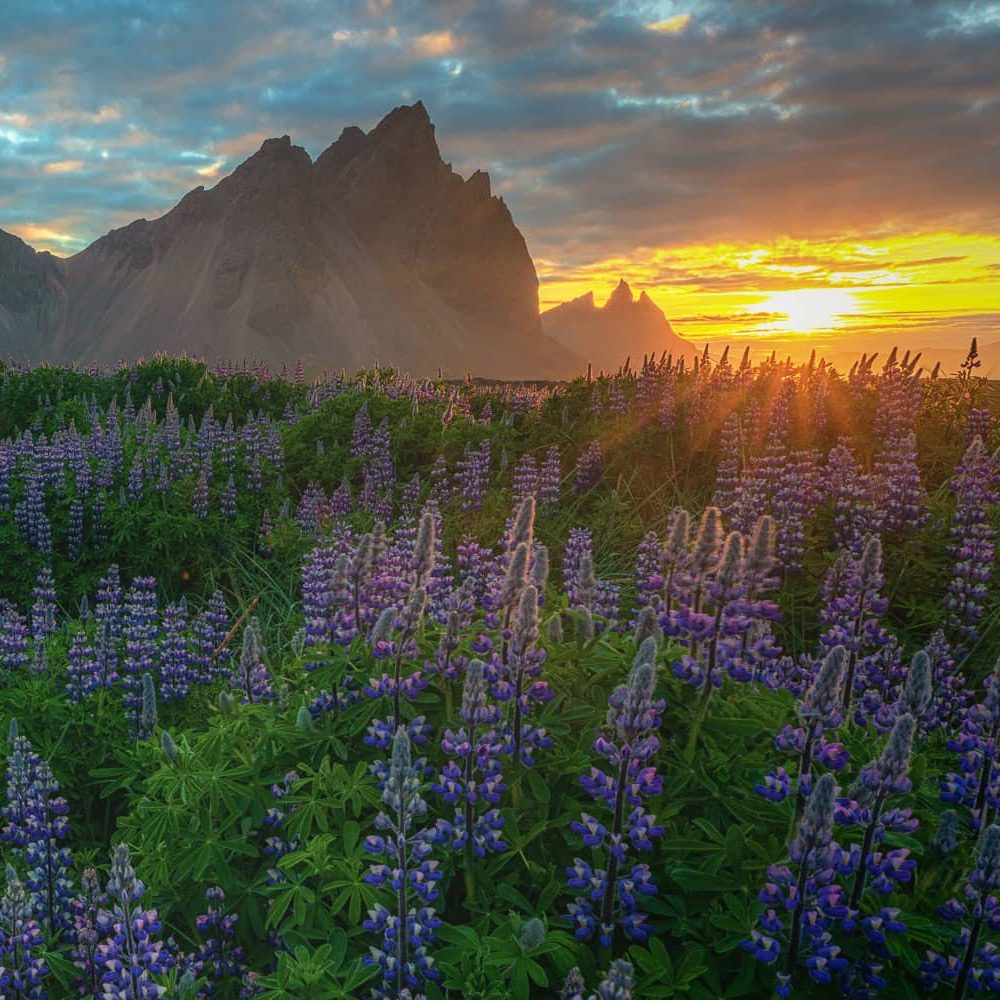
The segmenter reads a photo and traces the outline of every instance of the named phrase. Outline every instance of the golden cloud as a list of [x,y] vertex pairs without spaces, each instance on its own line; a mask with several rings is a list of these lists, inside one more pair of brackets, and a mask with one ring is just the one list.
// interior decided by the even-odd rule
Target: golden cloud
[[687,27],[691,21],[691,15],[688,13],[682,13],[663,20],[647,24],[646,29],[660,34],[677,35],[683,32]]
[[42,168],[43,172],[47,174],[56,175],[74,172],[82,169],[85,165],[84,161],[79,159],[70,159],[66,160],[54,161],[44,164]]

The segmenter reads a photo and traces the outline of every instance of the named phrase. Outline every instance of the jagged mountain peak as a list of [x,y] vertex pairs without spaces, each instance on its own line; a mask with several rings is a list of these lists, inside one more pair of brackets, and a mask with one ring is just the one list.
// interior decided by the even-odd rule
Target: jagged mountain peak
[[568,349],[606,370],[616,370],[630,355],[634,360],[650,354],[658,356],[663,352],[691,355],[696,349],[676,333],[662,311],[644,290],[636,300],[628,283],[623,277],[602,307],[596,306],[593,292],[589,292],[542,314],[543,327],[548,334]]
[[632,305],[634,300],[632,291],[627,281],[622,277],[618,284],[607,300],[604,308],[609,309],[614,309]]
[[[0,242],[0,274],[13,273],[15,289],[0,290],[0,351],[20,358],[75,361],[130,359],[160,350],[230,358],[255,357],[277,364],[299,356],[316,366],[355,367],[380,361],[421,374],[437,372],[535,376],[571,375],[580,370],[580,361],[543,335],[538,313],[537,275],[523,238],[483,170],[463,179],[442,160],[427,109],[421,102],[395,108],[368,132],[350,125],[315,161],[287,135],[273,137],[210,189],[198,186],[159,219],[138,221],[110,233],[68,260],[52,280],[35,268],[29,273]],[[28,325],[25,311],[44,286],[46,310],[35,309]]]

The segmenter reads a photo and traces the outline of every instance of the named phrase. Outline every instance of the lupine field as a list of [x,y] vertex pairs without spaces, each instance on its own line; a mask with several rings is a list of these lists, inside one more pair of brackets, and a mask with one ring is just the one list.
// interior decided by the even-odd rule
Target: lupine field
[[162,358],[115,370],[4,367],[0,387],[0,721],[6,770],[1,832],[6,873],[0,906],[0,996],[7,998],[416,998],[464,1000],[967,996],[1000,989],[1000,672],[1000,606],[993,582],[1000,478],[993,386],[978,374],[975,344],[959,373],[926,372],[909,354],[862,360],[851,370],[704,356],[693,368],[665,358],[567,384],[446,383],[380,370],[323,378]]

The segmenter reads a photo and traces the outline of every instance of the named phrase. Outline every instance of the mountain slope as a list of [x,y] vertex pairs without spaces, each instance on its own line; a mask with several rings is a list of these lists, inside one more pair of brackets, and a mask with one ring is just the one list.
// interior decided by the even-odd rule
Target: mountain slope
[[622,279],[603,307],[597,307],[591,292],[546,311],[541,318],[546,334],[569,350],[592,363],[596,369],[614,371],[630,356],[633,367],[638,367],[644,355],[652,354],[658,357],[665,351],[676,356],[695,354],[697,348],[676,334],[665,315],[643,291],[636,300],[626,280]]
[[492,197],[488,176],[478,171],[466,181],[442,161],[426,109],[420,103],[395,109],[369,133],[349,127],[315,162],[286,136],[266,140],[259,150],[211,189],[195,188],[164,216],[152,221],[141,219],[98,240],[64,262],[34,251],[5,234],[0,242],[0,341],[5,352],[29,360],[75,361],[133,359],[160,350],[226,358],[257,358],[276,364],[302,359],[310,368],[394,364],[414,372],[548,377],[580,371],[580,361],[543,335],[538,315],[537,278],[527,247],[502,200]]

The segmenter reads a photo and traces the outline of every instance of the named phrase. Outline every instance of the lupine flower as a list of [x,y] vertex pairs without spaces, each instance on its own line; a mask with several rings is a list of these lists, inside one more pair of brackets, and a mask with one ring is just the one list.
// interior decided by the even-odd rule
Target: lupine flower
[[585,981],[578,969],[571,970],[560,992],[560,1000],[632,1000],[633,968],[630,963],[622,959],[616,959],[611,964],[606,976],[598,986],[596,992],[584,997]]
[[559,501],[562,477],[560,452],[557,445],[551,445],[547,451],[539,472],[537,500],[541,506],[551,506]]
[[68,804],[59,794],[60,787],[47,763],[36,753],[25,737],[15,735],[12,739],[6,774],[6,804],[2,811],[5,821],[1,837],[13,846],[14,852],[24,858],[28,868],[27,888],[31,891],[34,913],[51,930],[64,930],[70,925],[69,903],[73,895],[68,874],[72,864],[71,854],[63,845],[69,833]]
[[272,700],[274,693],[270,675],[264,660],[259,624],[256,618],[252,618],[244,628],[239,662],[233,673],[232,684],[239,689],[244,703],[257,703]]
[[428,683],[419,670],[403,676],[403,660],[417,655],[415,636],[423,620],[427,594],[422,587],[412,589],[402,610],[398,613],[392,608],[384,609],[370,637],[372,653],[377,661],[392,659],[393,675],[383,674],[378,678],[371,678],[363,692],[370,698],[390,698],[392,702],[392,717],[373,720],[364,739],[366,744],[385,749],[392,743],[392,734],[405,725],[410,740],[422,744],[426,741],[430,729],[423,716],[418,716],[408,723],[403,719],[402,706],[404,699],[414,699]]
[[35,586],[32,590],[33,603],[31,613],[31,627],[32,637],[36,644],[52,636],[56,629],[56,597],[53,578],[51,569],[46,566],[40,571]]
[[951,532],[954,564],[946,602],[950,627],[959,643],[970,646],[979,640],[978,624],[985,612],[985,598],[995,559],[995,532],[989,519],[989,509],[998,499],[997,459],[987,453],[980,438],[975,438],[966,451],[962,461],[955,471],[951,486],[957,500]]
[[508,847],[502,838],[504,821],[498,809],[505,791],[499,760],[505,749],[505,739],[499,727],[501,716],[498,707],[490,702],[484,666],[481,660],[473,659],[466,670],[460,716],[463,725],[456,731],[446,730],[440,747],[448,759],[437,780],[431,788],[454,813],[452,822],[439,821],[434,834],[436,840],[464,853],[467,896],[474,895],[474,858],[504,851]]
[[[292,792],[294,783],[301,777],[297,771],[291,771],[285,774],[281,782],[272,785],[270,791],[276,804],[270,807],[264,818],[264,825],[271,831],[265,839],[264,853],[274,859],[275,863],[301,846],[300,839],[296,836],[289,837],[284,834],[283,828],[288,816],[295,807],[284,802]],[[270,868],[268,872],[268,884],[276,884],[285,880],[284,875],[276,868]]]
[[33,917],[28,895],[11,865],[6,866],[6,886],[0,902],[0,996],[14,1000],[45,1000],[47,995],[42,982],[49,973],[49,968],[41,957],[33,953],[43,945],[42,934],[37,922]]
[[931,664],[932,684],[931,702],[922,720],[928,732],[939,727],[948,731],[952,728],[953,720],[963,712],[968,705],[972,694],[966,684],[965,677],[954,656],[943,630],[938,630],[932,636],[924,650]]
[[814,770],[818,765],[838,772],[848,763],[849,755],[841,743],[828,741],[825,735],[838,727],[842,721],[841,702],[842,682],[847,656],[844,646],[836,646],[828,652],[815,678],[798,705],[799,727],[785,726],[775,741],[776,748],[782,752],[795,754],[798,760],[796,777],[791,776],[782,768],[768,774],[762,783],[755,786],[755,791],[771,801],[780,802],[791,793],[795,793],[795,816],[797,820],[812,789]]
[[[533,763],[535,751],[552,745],[545,729],[533,725],[530,718],[534,710],[552,699],[554,695],[546,681],[541,679],[542,668],[548,653],[536,644],[539,637],[538,612],[538,592],[532,584],[521,589],[509,631],[510,641],[491,657],[487,665],[487,674],[493,695],[500,703],[510,704],[509,736],[506,742],[506,751],[511,754],[514,767],[524,764],[529,766]],[[518,553],[526,549],[525,543],[520,543],[511,562],[513,568]]]
[[791,865],[772,865],[768,870],[768,880],[758,897],[765,907],[756,929],[740,944],[758,961],[771,965],[782,959],[775,988],[781,998],[792,995],[796,975],[802,963],[813,982],[825,985],[844,972],[848,963],[832,940],[831,928],[843,909],[843,889],[834,882],[840,849],[833,837],[836,786],[832,774],[826,773],[816,782],[790,846]]
[[101,996],[102,990],[103,968],[100,961],[98,947],[104,936],[106,928],[101,914],[106,911],[108,897],[102,889],[97,870],[88,867],[81,875],[80,888],[71,903],[73,918],[71,933],[73,945],[70,955],[79,972],[73,981],[73,988],[80,997]]
[[985,683],[985,696],[981,702],[971,705],[966,709],[957,732],[947,743],[948,748],[957,754],[960,773],[948,773],[939,786],[942,801],[965,806],[969,811],[972,828],[981,832],[992,823],[1000,810],[1000,770],[997,766],[998,739],[1000,735],[1000,660]]
[[443,875],[432,857],[434,835],[418,826],[428,811],[421,793],[421,776],[425,763],[423,759],[413,760],[410,740],[401,726],[393,736],[391,761],[376,766],[376,774],[381,775],[383,808],[374,822],[379,834],[366,837],[366,851],[386,860],[372,864],[365,880],[369,885],[392,888],[395,897],[391,908],[376,902],[364,924],[366,931],[382,935],[381,947],[372,947],[364,962],[381,970],[382,984],[373,991],[373,1000],[399,1000],[405,990],[416,990],[426,982],[440,979],[427,948],[434,943],[440,922],[432,905],[439,895],[438,883]]
[[983,937],[1000,927],[1000,904],[996,895],[1000,889],[1000,827],[993,825],[986,829],[979,847],[977,862],[967,879],[964,891],[965,903],[953,898],[939,908],[939,915],[950,924],[957,925],[959,930],[952,940],[957,952],[953,954],[941,954],[928,949],[927,959],[920,967],[922,985],[932,988],[943,982],[952,987],[951,994],[954,1000],[962,1000],[967,989],[977,992],[987,989],[993,992],[1000,991],[1000,964],[997,960],[997,946]]
[[856,559],[843,552],[824,583],[825,606],[820,613],[820,620],[826,627],[820,642],[827,649],[841,644],[847,651],[848,657],[845,669],[841,698],[845,716],[849,713],[856,693],[865,694],[864,703],[855,716],[859,723],[864,724],[866,714],[872,713],[887,700],[886,692],[891,679],[886,675],[884,651],[891,639],[878,620],[889,603],[881,595],[884,578],[882,572],[882,551],[880,539],[876,536],[868,540],[860,557]]
[[598,482],[601,476],[603,465],[603,459],[601,447],[599,441],[595,440],[590,442],[586,449],[579,455],[574,474],[574,492],[578,495],[585,493]]
[[652,933],[638,904],[638,896],[657,893],[649,865],[642,863],[630,864],[629,851],[652,851],[653,842],[665,832],[645,810],[645,800],[662,793],[662,781],[651,762],[659,747],[658,730],[666,703],[654,698],[656,643],[651,637],[644,641],[635,658],[626,684],[617,687],[609,700],[607,729],[595,739],[594,750],[611,765],[608,774],[595,767],[580,782],[589,796],[610,814],[610,826],[595,816],[585,813],[570,827],[591,850],[607,852],[607,868],[596,868],[579,857],[567,871],[569,888],[581,893],[567,909],[575,937],[587,941],[596,935],[602,947],[611,947],[619,929],[628,939],[642,943]]
[[862,844],[849,847],[849,861],[842,859],[841,868],[854,870],[855,876],[843,923],[849,931],[860,925],[877,960],[860,971],[870,987],[879,961],[889,958],[884,939],[886,929],[898,933],[906,928],[892,913],[888,925],[884,922],[887,912],[884,907],[876,914],[861,918],[860,911],[865,888],[870,885],[880,897],[889,896],[898,886],[911,882],[916,865],[907,848],[885,849],[884,840],[887,832],[912,833],[918,825],[909,809],[885,810],[889,798],[910,792],[909,768],[916,723],[912,715],[904,714],[897,717],[882,754],[863,769],[848,798],[839,800],[835,816],[841,827],[861,827]]
[[207,978],[207,985],[197,993],[199,999],[216,996],[228,980],[241,982],[247,970],[243,950],[234,940],[238,918],[238,914],[225,912],[225,892],[219,887],[212,887],[205,891],[206,912],[197,916],[195,921],[196,929],[201,938],[197,951],[184,962],[186,969],[195,976]]
[[124,692],[124,704],[132,736],[136,739],[143,738],[148,734],[142,724],[143,706],[142,677],[155,674],[157,665],[157,639],[158,629],[157,590],[155,578],[150,577],[135,578],[127,596],[123,631],[125,643],[125,656],[121,670]]
[[160,696],[165,703],[185,700],[194,677],[192,657],[188,646],[186,604],[169,604],[163,614],[160,631],[161,635],[159,664]]
[[140,904],[146,888],[137,877],[132,865],[128,845],[120,844],[113,849],[111,870],[107,886],[107,908],[100,913],[99,921],[109,935],[98,947],[98,961],[104,971],[102,982],[104,994],[125,1000],[155,1000],[166,995],[165,987],[156,983],[154,977],[167,971],[174,964],[174,958],[164,943],[155,939],[161,929],[156,909],[146,910]]

